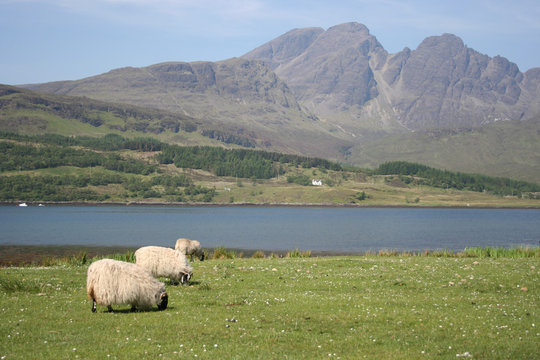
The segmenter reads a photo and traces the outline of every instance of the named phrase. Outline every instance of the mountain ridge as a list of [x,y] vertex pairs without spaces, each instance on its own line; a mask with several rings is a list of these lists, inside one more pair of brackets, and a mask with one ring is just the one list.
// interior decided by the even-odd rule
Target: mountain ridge
[[[532,117],[540,113],[539,68],[533,68],[522,74],[515,64],[500,56],[492,58],[467,47],[459,37],[449,34],[427,37],[413,50],[407,48],[390,55],[365,26],[357,23],[346,23],[318,32],[316,37],[312,37],[310,45],[299,50],[296,57],[275,61],[282,58],[279,53],[265,51],[269,46],[279,50],[281,42],[294,43],[294,36],[301,36],[305,33],[300,29],[288,33],[243,55],[250,59],[258,59],[272,64],[277,74],[286,82],[302,104],[319,116],[323,116],[354,131],[354,126],[359,127],[371,118],[378,117],[380,129],[387,130],[419,129],[471,126],[478,126],[501,120],[519,120]],[[379,109],[375,116],[370,108]]]
[[[312,155],[316,155],[320,146],[324,147],[330,158],[338,159],[341,146],[348,145],[347,141],[332,134],[326,125],[318,123],[317,118],[302,109],[288,88],[265,63],[255,60],[235,58],[217,62],[167,62],[140,68],[127,67],[113,70],[107,73],[79,80],[30,85],[24,87],[38,91],[90,97],[98,100],[125,103],[156,108],[193,117],[209,123],[235,128],[242,137],[248,135],[262,149]],[[283,127],[287,128],[287,132],[280,132]],[[312,139],[317,139],[319,145],[315,144]]]
[[[91,97],[96,99],[156,108],[192,117],[216,127],[222,127],[249,139],[257,148],[352,162],[362,158],[362,151],[390,136],[414,137],[416,133],[441,129],[465,129],[476,128],[502,121],[519,122],[540,115],[540,68],[534,68],[522,73],[515,64],[500,56],[490,57],[466,46],[462,39],[449,33],[427,37],[414,49],[407,48],[392,54],[387,52],[365,25],[353,22],[334,26],[327,29],[317,27],[294,29],[256,48],[240,57],[214,62],[167,62],[140,68],[127,67],[79,80],[27,85],[23,86],[38,91]],[[540,162],[531,165],[540,169]],[[479,151],[472,146],[470,151]],[[370,159],[381,159],[378,155]]]

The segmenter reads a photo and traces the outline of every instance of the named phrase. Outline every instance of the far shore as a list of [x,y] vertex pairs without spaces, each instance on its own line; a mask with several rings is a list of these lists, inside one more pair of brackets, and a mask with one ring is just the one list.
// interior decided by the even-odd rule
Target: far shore
[[[462,205],[428,205],[406,204],[375,204],[341,203],[246,203],[242,202],[228,203],[202,202],[147,202],[141,201],[113,202],[40,202],[27,201],[23,203],[32,206],[155,206],[162,207],[166,206],[173,207],[299,207],[314,208],[312,207],[339,208],[409,208],[413,209],[430,208],[469,209],[540,209],[540,204],[531,206],[511,206],[507,205],[495,206],[476,205],[472,204]],[[16,202],[0,202],[0,206],[19,206],[23,201]]]

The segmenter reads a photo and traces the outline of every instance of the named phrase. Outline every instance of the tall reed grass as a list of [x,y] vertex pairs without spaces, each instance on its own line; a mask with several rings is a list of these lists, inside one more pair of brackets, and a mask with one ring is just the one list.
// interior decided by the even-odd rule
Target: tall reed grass
[[[367,251],[361,255],[368,257],[410,257],[414,256],[423,257],[468,258],[540,258],[540,247],[515,247],[511,248],[493,247],[477,247],[467,248],[462,251],[455,251],[446,249],[442,250],[404,251],[392,249],[383,249],[376,251]],[[27,265],[48,267],[57,266],[84,266],[100,259],[108,258],[133,263],[135,262],[135,256],[133,251],[128,250],[124,253],[116,253],[91,257],[84,251],[72,256],[55,258],[50,256],[45,257],[38,261]],[[205,250],[205,258],[210,259],[235,259],[244,257],[244,253],[231,250],[221,247],[217,247],[211,253]],[[313,256],[311,250],[301,251],[297,248],[286,253],[283,257],[292,258],[308,258]],[[260,250],[253,253],[251,257],[256,259],[277,258],[283,256],[273,253],[267,256]]]
[[403,251],[383,249],[376,252],[369,251],[365,253],[365,256],[393,257],[395,256],[406,257],[412,256],[433,257],[465,258],[463,257],[478,258],[525,258],[540,257],[540,247],[517,247],[511,248],[495,247],[491,247],[477,247],[467,248],[462,251],[455,251],[446,249],[442,250],[426,250],[418,252],[416,251]]
[[465,257],[492,258],[525,258],[540,257],[540,247],[519,247],[513,248],[491,247],[481,247],[467,248],[462,252]]
[[36,280],[29,280],[25,278],[15,278],[0,276],[0,290],[7,293],[21,292],[34,293],[38,293],[42,291],[44,285],[40,283]]
[[297,248],[293,250],[288,252],[287,251],[286,257],[291,258],[306,258],[311,257],[312,254],[310,250],[305,251],[301,251]]

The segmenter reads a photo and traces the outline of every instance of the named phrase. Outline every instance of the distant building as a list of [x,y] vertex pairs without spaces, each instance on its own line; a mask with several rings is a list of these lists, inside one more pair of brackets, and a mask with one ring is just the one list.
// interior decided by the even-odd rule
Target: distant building
[[312,185],[315,186],[322,186],[323,184],[322,185],[322,180],[317,180],[313,179],[312,181]]

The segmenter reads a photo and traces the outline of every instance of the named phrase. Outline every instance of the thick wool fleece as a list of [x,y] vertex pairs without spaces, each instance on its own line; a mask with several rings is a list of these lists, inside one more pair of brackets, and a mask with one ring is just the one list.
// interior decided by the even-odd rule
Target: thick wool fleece
[[184,254],[178,251],[169,248],[154,246],[147,246],[138,249],[135,253],[136,260],[136,264],[146,269],[154,276],[168,277],[170,280],[180,282],[184,279],[186,275],[192,275],[193,270]]
[[150,308],[160,302],[160,296],[165,290],[164,284],[153,278],[147,270],[135,264],[109,259],[104,259],[92,263],[88,269],[87,278],[87,292],[88,296],[91,300],[95,300],[97,304],[104,306],[109,306],[113,304],[130,304],[138,308]]

